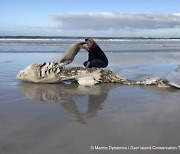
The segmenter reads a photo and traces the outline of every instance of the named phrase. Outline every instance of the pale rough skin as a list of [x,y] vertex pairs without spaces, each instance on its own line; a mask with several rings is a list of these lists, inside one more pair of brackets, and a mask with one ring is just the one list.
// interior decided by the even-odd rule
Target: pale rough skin
[[78,67],[66,68],[60,67],[60,63],[54,62],[45,62],[47,63],[39,64],[34,64],[30,65],[23,70],[19,72],[16,78],[20,80],[31,82],[40,83],[55,83],[60,82],[66,80],[77,80],[81,78],[84,78],[91,77],[91,74],[93,79],[93,80],[97,80],[97,83],[116,82],[120,82],[126,79],[109,70],[104,69],[94,68],[87,69],[82,67]]
[[80,48],[79,46],[86,43],[82,42],[79,42],[81,43],[74,43],[71,45],[69,47],[65,53],[64,52],[62,59],[61,57],[60,64],[58,65],[62,66],[66,65],[70,63],[74,60],[74,58],[78,52],[79,52]]
[[37,83],[56,83],[61,82],[67,80],[75,80],[80,84],[86,86],[91,86],[95,84],[102,83],[119,83],[127,85],[156,85],[160,87],[173,87],[180,88],[179,86],[173,83],[171,83],[167,80],[163,78],[158,77],[156,78],[149,78],[145,80],[136,81],[127,79],[119,75],[112,71],[106,69],[94,68],[90,68],[88,69],[81,67],[64,68],[60,66],[60,63],[54,62],[45,62],[47,63],[39,64],[34,64],[30,65],[23,70],[19,72],[19,73],[16,78],[20,80]]
[[26,82],[43,83],[56,83],[61,82],[65,80],[76,80],[80,85],[87,86],[91,86],[100,83],[119,83],[127,85],[156,85],[160,87],[173,87],[180,88],[180,86],[176,84],[172,83],[171,83],[167,80],[163,78],[158,77],[156,78],[151,78],[144,80],[140,81],[130,80],[116,74],[116,73],[106,69],[95,68],[91,68],[87,69],[82,67],[79,67],[67,68],[61,67],[68,64],[72,62],[74,58],[79,51],[80,49],[80,45],[84,44],[84,42],[80,43],[75,43],[71,45],[70,46],[64,54],[60,62],[46,62],[42,64],[32,64],[27,67],[23,70],[19,72],[16,78],[19,80],[28,81]]

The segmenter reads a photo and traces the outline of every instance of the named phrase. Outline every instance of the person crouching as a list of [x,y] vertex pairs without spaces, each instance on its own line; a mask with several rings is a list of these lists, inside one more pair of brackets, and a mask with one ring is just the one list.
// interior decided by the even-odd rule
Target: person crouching
[[84,66],[87,68],[97,67],[100,68],[104,68],[108,66],[108,59],[104,52],[102,50],[94,40],[90,38],[86,39],[85,40],[85,41],[87,45],[88,46],[82,45],[80,45],[80,48],[87,50],[89,54],[88,56],[88,60],[84,62]]

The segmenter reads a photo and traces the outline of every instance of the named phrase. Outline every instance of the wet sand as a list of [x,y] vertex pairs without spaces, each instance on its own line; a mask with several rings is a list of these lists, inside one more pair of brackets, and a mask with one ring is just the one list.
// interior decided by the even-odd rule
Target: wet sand
[[[32,63],[40,63],[46,61],[56,61],[61,55],[54,53],[49,54],[45,53],[40,54],[36,53],[31,54],[19,53],[2,53],[0,61],[1,70],[0,71],[0,119],[1,123],[0,128],[0,153],[5,154],[57,154],[61,153],[65,154],[74,153],[82,154],[97,153],[131,153],[135,154],[154,153],[179,153],[179,149],[169,150],[154,150],[152,146],[163,147],[176,147],[180,146],[180,118],[180,90],[171,88],[160,88],[153,86],[126,86],[118,84],[101,84],[90,87],[84,87],[80,86],[76,83],[56,84],[37,84],[20,82],[15,79],[17,73],[26,66]],[[150,52],[146,53],[138,52],[133,53],[130,52],[126,53],[109,53],[108,55],[110,62],[108,68],[126,77],[134,79],[143,79],[147,77],[158,76],[162,76],[176,83],[180,83],[180,65],[179,61],[180,57],[180,53],[176,52],[162,52],[156,53]],[[88,56],[84,53],[79,53],[71,66],[79,66]],[[134,149],[137,147],[142,148],[142,146],[151,147],[151,150]],[[111,147],[122,147],[127,149],[112,150]],[[91,150],[91,148],[99,148],[104,148],[104,150],[97,149]]]

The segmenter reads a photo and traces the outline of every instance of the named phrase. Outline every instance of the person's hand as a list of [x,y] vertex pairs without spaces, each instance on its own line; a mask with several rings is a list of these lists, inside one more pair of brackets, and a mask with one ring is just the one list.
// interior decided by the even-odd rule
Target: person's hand
[[89,50],[87,46],[83,45],[79,45],[80,48],[83,49],[84,49],[88,51]]
[[90,62],[88,60],[86,67],[86,69],[88,69],[90,65]]
[[78,46],[82,49],[86,48],[82,45],[80,45]]

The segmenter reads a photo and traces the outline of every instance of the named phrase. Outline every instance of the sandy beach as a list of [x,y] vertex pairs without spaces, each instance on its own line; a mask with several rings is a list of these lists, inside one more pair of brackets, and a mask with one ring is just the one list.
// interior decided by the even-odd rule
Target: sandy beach
[[[101,84],[90,87],[84,87],[80,86],[76,83],[50,84],[36,84],[17,81],[15,78],[18,72],[29,64],[36,63],[41,63],[45,61],[57,61],[63,54],[55,53],[0,53],[0,119],[1,123],[0,128],[0,154],[66,154],[75,153],[79,154],[102,153],[123,153],[132,154],[175,153],[179,153],[180,139],[180,101],[180,90],[172,88],[159,88],[155,86],[128,86],[117,84]],[[164,77],[173,82],[180,84],[180,53],[178,52],[117,52],[107,53],[110,62],[108,68],[130,79],[143,79],[158,76]],[[81,66],[83,62],[87,59],[87,54],[81,51],[70,66]],[[167,147],[163,150],[155,147]],[[142,149],[149,146],[151,149]],[[173,149],[166,149],[171,146]],[[116,146],[116,150],[111,149]]]

